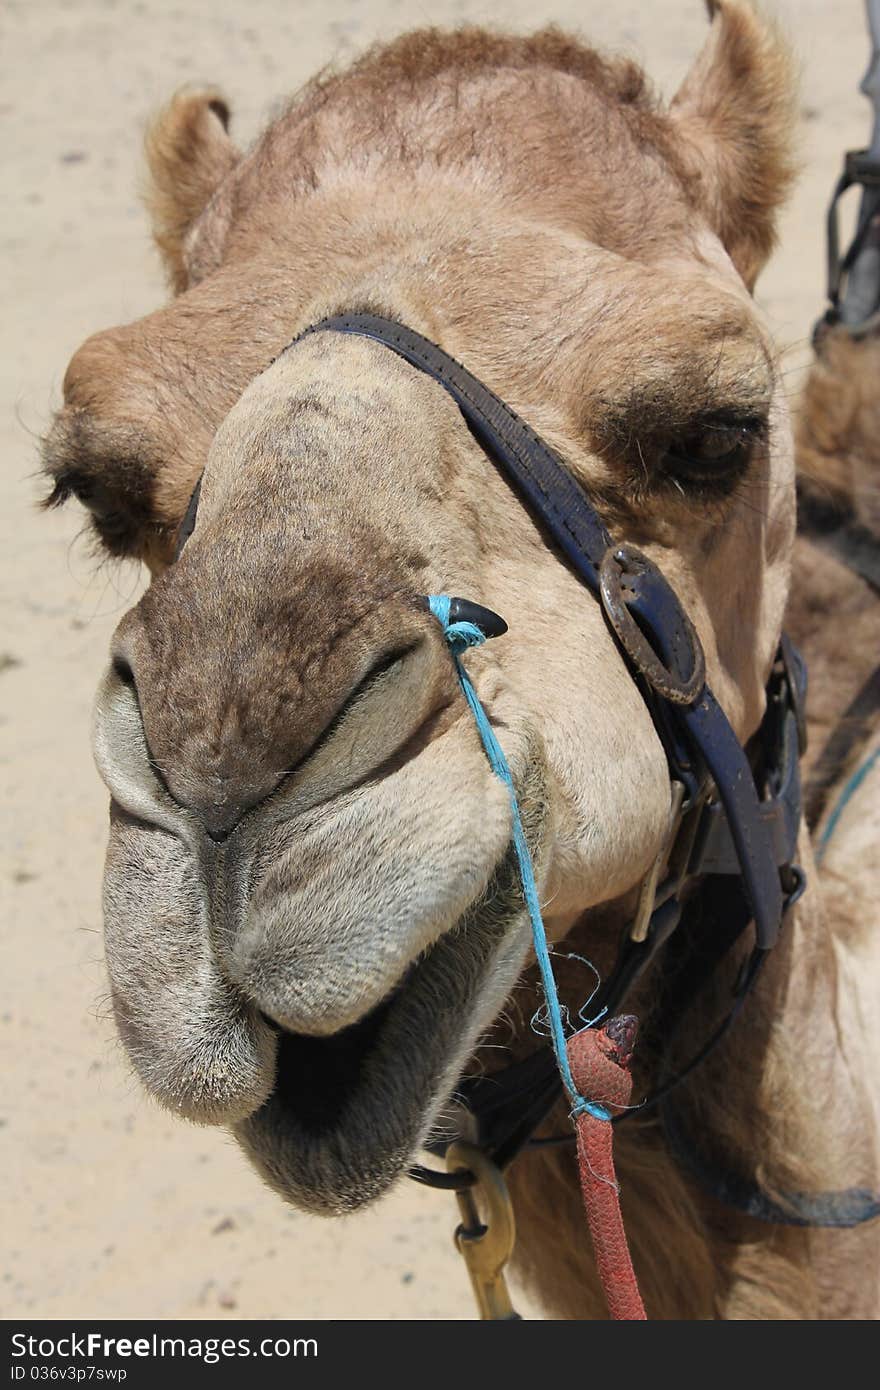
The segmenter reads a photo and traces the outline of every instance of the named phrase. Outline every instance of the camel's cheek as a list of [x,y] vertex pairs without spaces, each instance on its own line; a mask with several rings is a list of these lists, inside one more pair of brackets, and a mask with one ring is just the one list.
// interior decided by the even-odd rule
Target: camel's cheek
[[114,806],[104,882],[105,944],[117,1026],[130,1058],[147,1088],[161,1103],[190,1119],[205,1123],[233,1123],[248,1116],[264,1102],[274,1085],[276,1032],[240,996],[217,968],[211,946],[204,884],[191,851],[178,837],[134,819]]
[[[670,784],[668,763],[645,703],[607,631],[598,604],[573,577],[556,565],[540,611],[531,617],[525,632],[513,631],[504,639],[505,673],[511,684],[492,701],[493,714],[500,718],[503,738],[513,710],[527,708],[542,740],[550,802],[552,835],[545,890],[555,918],[607,901],[631,889],[650,866],[662,842],[670,814]],[[518,612],[515,600],[508,611]]]
[[[587,908],[611,900],[635,887],[650,867],[662,843],[668,825],[671,795],[669,767],[644,705],[633,705],[631,722],[617,715],[605,719],[587,709],[580,714],[588,736],[565,738],[564,726],[556,726],[546,742],[560,786],[556,834],[547,882],[547,894],[556,916],[582,912]],[[627,710],[629,691],[621,698],[621,707]]]

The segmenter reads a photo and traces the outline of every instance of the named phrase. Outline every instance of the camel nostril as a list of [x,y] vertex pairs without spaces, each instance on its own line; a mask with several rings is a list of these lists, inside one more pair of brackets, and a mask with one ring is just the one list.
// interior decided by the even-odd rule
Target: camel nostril
[[119,655],[114,655],[112,663],[114,672],[121,681],[132,690],[136,692],[136,684],[133,671],[127,660]]
[[[163,606],[161,584],[153,587],[114,638],[107,690],[108,721],[101,746],[109,780],[136,758],[143,782],[171,816],[175,805],[186,814],[186,828],[220,853],[228,840],[242,837],[263,803],[279,793],[269,817],[313,794],[311,787],[349,789],[367,776],[391,774],[396,756],[408,759],[438,732],[433,721],[451,704],[455,681],[434,624],[412,614],[412,602],[367,604],[354,638],[342,617],[313,631],[303,622],[303,635],[286,651],[288,617],[269,620],[260,598],[246,639],[231,619],[214,630],[194,604]],[[185,568],[171,577],[189,601],[192,576]],[[344,751],[339,772],[329,749],[334,738]],[[366,602],[358,591],[359,614]]]
[[[189,730],[190,758],[181,757],[179,748],[163,746],[163,719],[169,704],[166,693],[161,687],[157,697],[153,673],[148,666],[142,667],[139,659],[132,661],[122,648],[111,653],[111,667],[114,678],[134,699],[136,710],[132,712],[130,699],[123,697],[122,704],[129,710],[129,720],[137,720],[139,735],[151,778],[159,782],[167,795],[182,808],[196,814],[209,840],[220,846],[226,841],[248,813],[274,791],[280,779],[279,773],[269,772],[262,777],[251,768],[244,768],[237,748],[223,750],[218,770],[215,749],[201,757],[197,730]],[[133,733],[130,722],[116,752]]]

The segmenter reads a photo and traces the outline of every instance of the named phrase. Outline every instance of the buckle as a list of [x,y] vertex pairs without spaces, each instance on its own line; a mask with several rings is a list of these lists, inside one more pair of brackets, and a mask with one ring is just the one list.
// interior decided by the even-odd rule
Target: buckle
[[[632,544],[610,545],[604,554],[599,571],[600,599],[608,620],[630,660],[654,690],[672,703],[687,706],[694,703],[705,685],[705,658],[698,635],[676,594],[657,566]],[[645,630],[649,630],[657,646],[663,650],[662,657],[649,640]]]
[[783,911],[783,921],[792,907],[798,902],[805,892],[808,880],[806,874],[799,864],[789,863],[779,873],[784,894]]

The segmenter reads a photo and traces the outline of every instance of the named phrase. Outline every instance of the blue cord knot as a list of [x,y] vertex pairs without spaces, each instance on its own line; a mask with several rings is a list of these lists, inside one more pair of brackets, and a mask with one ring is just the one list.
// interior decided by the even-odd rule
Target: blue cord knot
[[563,1084],[572,1104],[571,1116],[586,1112],[599,1119],[610,1121],[612,1117],[605,1107],[582,1096],[577,1089],[569,1065],[560,1003],[550,960],[531,856],[524,830],[512,775],[504,753],[460,658],[464,651],[487,640],[487,635],[474,623],[466,621],[450,622],[451,597],[445,595],[429,595],[428,602],[430,610],[440,623],[454,660],[461,689],[473,715],[491,768],[508,789],[512,821],[512,835],[544,993],[551,1040]]
[[575,1119],[579,1114],[587,1113],[596,1118],[605,1121],[610,1122],[612,1118],[611,1112],[604,1106],[598,1103],[579,1098],[575,1101],[570,1112],[571,1118]]
[[474,622],[460,620],[450,621],[451,598],[446,595],[431,595],[428,600],[431,612],[441,624],[447,642],[456,658],[469,648],[480,646],[486,642],[487,636]]
[[482,645],[487,639],[485,634],[475,625],[471,623],[460,621],[447,626],[445,630],[446,639],[453,653],[457,656],[463,653],[466,649]]

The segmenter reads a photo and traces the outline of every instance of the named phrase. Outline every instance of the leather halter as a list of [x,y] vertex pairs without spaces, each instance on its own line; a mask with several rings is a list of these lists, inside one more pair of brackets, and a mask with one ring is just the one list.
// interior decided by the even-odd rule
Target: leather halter
[[[800,817],[799,752],[803,749],[805,672],[796,651],[783,636],[768,689],[767,713],[759,731],[758,786],[746,753],[706,681],[700,640],[674,591],[653,562],[633,547],[614,542],[583,488],[546,443],[493,392],[435,344],[401,324],[366,312],[331,316],[308,328],[294,343],[315,332],[339,332],[375,339],[440,384],[454,399],[472,433],[601,607],[622,657],[649,709],[668,761],[671,787],[669,832],[661,859],[643,882],[638,913],[623,935],[617,963],[594,1004],[597,1014],[613,1013],[675,930],[696,888],[716,880],[729,884],[730,928],[719,936],[731,944],[752,921],[756,942],[739,975],[730,1014],[691,1065],[696,1064],[732,1022],[777,938],[787,910],[804,889],[804,875],[793,862]],[[495,1075],[461,1081],[456,1091],[473,1112],[480,1132],[478,1141],[501,1167],[512,1159],[558,1099],[560,1088],[552,1055],[547,1048]],[[462,1186],[466,1179],[415,1169],[412,1175],[435,1186]],[[177,555],[196,524],[198,484],[178,536]]]
[[[844,169],[834,189],[826,220],[827,271],[827,295],[830,307],[814,327],[814,341],[818,342],[829,327],[841,326],[855,339],[865,339],[880,330],[880,306],[856,322],[851,322],[847,311],[848,277],[875,233],[874,225],[880,209],[880,161],[875,150],[862,149],[846,152]],[[854,185],[863,189],[863,200],[853,241],[845,254],[841,256],[838,215],[838,204],[844,193]],[[878,289],[875,271],[872,280],[875,293]]]
[[[684,787],[684,806],[708,808],[697,853],[714,859],[711,871],[736,872],[743,880],[756,926],[756,953],[766,952],[775,944],[792,884],[787,873],[784,890],[779,873],[791,869],[799,814],[799,790],[795,757],[783,798],[772,791],[760,802],[747,756],[704,678],[705,663],[698,637],[679,600],[659,569],[632,546],[615,544],[582,487],[546,443],[499,398],[438,346],[401,324],[366,312],[328,317],[299,336],[322,331],[344,332],[375,339],[438,382],[452,396],[475,436],[599,602],[623,656],[655,720],[669,762],[671,780]],[[799,658],[789,643],[781,648],[794,721]],[[655,907],[644,933],[649,942],[657,916],[677,892]],[[678,890],[701,869],[689,864]],[[713,784],[719,800],[707,801]]]

